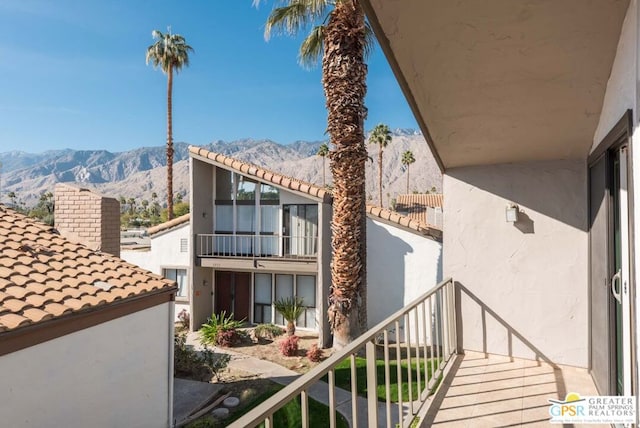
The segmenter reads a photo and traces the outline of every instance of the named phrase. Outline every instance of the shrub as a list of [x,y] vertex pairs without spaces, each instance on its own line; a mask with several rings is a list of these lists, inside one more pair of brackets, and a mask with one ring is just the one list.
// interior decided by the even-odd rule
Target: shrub
[[322,358],[322,353],[321,349],[318,348],[317,344],[313,344],[309,349],[306,354],[307,358],[312,362],[320,362]]
[[188,330],[190,327],[190,316],[189,312],[185,309],[181,309],[183,310],[179,313],[177,317],[181,326],[184,330]]
[[215,376],[217,382],[220,382],[220,374],[227,366],[231,358],[230,354],[223,354],[225,353],[217,354],[215,353],[206,346],[205,345],[202,354],[202,359],[203,363]]
[[254,334],[256,338],[261,339],[267,339],[272,340],[281,335],[285,333],[284,329],[273,324],[260,324],[254,328]]
[[216,338],[216,342],[217,346],[226,347],[232,347],[238,343],[240,339],[238,332],[234,329],[224,330],[218,331]]
[[282,298],[276,301],[274,304],[276,311],[280,312],[284,318],[287,322],[287,334],[291,336],[295,335],[295,327],[294,323],[300,315],[304,312],[305,308],[303,304],[303,299],[296,297],[294,298]]
[[299,347],[298,345],[299,337],[294,335],[295,336],[289,336],[279,342],[279,346],[281,353],[285,356],[294,356],[297,354]]
[[203,324],[200,333],[200,340],[203,345],[217,345],[217,343],[219,332],[223,332],[227,331],[236,330],[242,326],[244,322],[244,319],[239,321],[233,319],[233,313],[227,317],[225,311],[223,311],[219,314],[212,314],[211,318],[209,318],[207,323]]

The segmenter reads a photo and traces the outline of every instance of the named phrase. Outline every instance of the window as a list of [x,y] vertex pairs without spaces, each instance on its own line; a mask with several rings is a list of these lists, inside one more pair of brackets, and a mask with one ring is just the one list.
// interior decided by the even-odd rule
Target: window
[[272,274],[255,274],[254,291],[254,323],[271,323],[272,319]]
[[[282,299],[289,298],[293,297],[293,275],[281,274],[276,274],[275,301]],[[277,311],[275,318],[275,324],[284,325],[285,321],[281,314]]]
[[296,321],[296,325],[305,328],[316,329],[316,312],[315,308],[316,292],[315,276],[309,275],[298,275],[296,279],[296,293],[297,297],[301,298],[306,309]]
[[187,269],[167,268],[169,269],[163,269],[163,276],[168,279],[176,281],[178,289],[175,297],[188,298],[187,275]]

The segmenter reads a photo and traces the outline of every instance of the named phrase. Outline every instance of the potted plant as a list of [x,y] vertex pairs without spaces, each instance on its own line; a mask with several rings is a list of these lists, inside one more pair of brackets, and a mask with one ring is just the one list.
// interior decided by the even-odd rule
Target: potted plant
[[290,297],[277,300],[274,304],[275,309],[280,313],[287,322],[287,326],[286,330],[289,337],[295,335],[295,327],[294,323],[297,319],[305,310],[302,299],[297,297]]

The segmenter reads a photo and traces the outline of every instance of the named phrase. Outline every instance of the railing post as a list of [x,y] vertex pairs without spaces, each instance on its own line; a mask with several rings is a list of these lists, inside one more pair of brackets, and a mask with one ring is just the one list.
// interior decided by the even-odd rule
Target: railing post
[[366,343],[366,353],[367,375],[367,391],[368,413],[368,418],[369,426],[376,426],[378,419],[377,378],[376,347],[373,340]]

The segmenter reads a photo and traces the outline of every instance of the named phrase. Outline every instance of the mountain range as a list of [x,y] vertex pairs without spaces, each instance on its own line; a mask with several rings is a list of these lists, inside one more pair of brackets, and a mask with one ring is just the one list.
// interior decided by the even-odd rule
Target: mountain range
[[[0,202],[9,203],[7,194],[14,191],[18,201],[24,202],[26,206],[34,205],[42,192],[52,191],[56,182],[63,182],[89,188],[107,196],[143,199],[150,199],[152,193],[156,192],[160,200],[165,200],[166,164],[165,146],[140,148],[115,153],[104,150],[77,150],[69,149],[48,151],[38,154],[15,151],[0,153]],[[323,184],[323,159],[315,154],[322,142],[299,141],[285,145],[269,140],[243,139],[229,142],[218,140],[203,146],[205,149],[222,154],[319,185]],[[392,141],[383,153],[383,205],[388,206],[391,198],[406,191],[406,172],[401,163],[402,152],[412,150],[416,161],[410,168],[410,192],[425,192],[434,189],[441,191],[441,174],[424,138],[418,131],[399,129],[394,131]],[[189,199],[188,143],[174,143],[174,191]],[[366,144],[372,162],[367,162],[367,194],[369,199],[377,203],[378,146]],[[331,183],[328,157],[324,165],[327,184]]]

